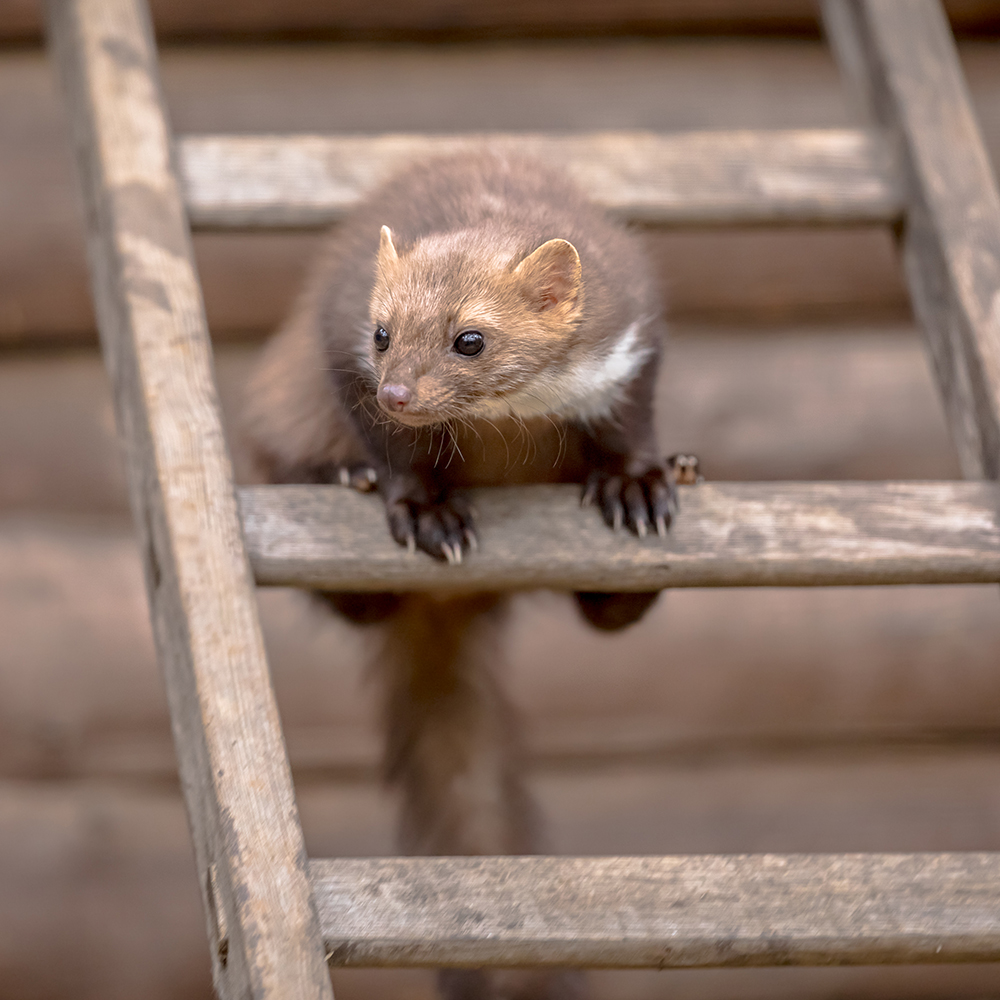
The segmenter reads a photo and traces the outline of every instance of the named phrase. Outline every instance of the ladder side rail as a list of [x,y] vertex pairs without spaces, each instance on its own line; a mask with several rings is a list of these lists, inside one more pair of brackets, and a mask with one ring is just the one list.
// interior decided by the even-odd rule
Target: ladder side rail
[[970,853],[932,854],[744,855],[576,858],[565,857],[361,859],[313,860],[311,867],[325,940],[334,966],[475,966],[578,965],[609,968],[669,968],[889,964],[1000,961],[1000,854]]
[[887,147],[879,132],[856,129],[693,131],[664,134],[640,131],[593,132],[557,136],[534,134],[431,135],[397,134],[378,136],[338,135],[180,136],[178,145],[180,167],[191,224],[205,228],[311,228],[339,221],[371,186],[415,159],[451,154],[482,143],[528,154],[566,169],[593,199],[629,221],[661,225],[847,225],[894,224],[900,219],[904,202]]
[[87,206],[89,254],[102,343],[128,466],[131,504],[139,536],[158,657],[165,679],[176,747],[209,929],[215,984],[221,998],[333,1000],[288,765],[257,615],[253,583],[243,544],[229,459],[222,433],[207,326],[160,91],[151,29],[141,0],[51,0],[48,13],[50,40],[68,102]]
[[901,235],[904,265],[916,315],[922,326],[964,474],[970,478],[1000,478],[1000,196],[974,114],[949,26],[938,0],[824,0],[824,23],[843,71],[866,103],[870,115],[884,129],[895,153],[907,205]]

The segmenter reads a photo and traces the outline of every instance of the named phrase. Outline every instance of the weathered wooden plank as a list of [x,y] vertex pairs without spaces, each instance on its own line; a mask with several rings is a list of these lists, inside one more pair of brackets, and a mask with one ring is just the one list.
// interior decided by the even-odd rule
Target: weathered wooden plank
[[521,150],[565,167],[594,198],[625,218],[646,223],[683,225],[702,224],[860,223],[893,222],[900,216],[901,202],[893,168],[877,134],[847,129],[775,131],[695,132],[668,135],[648,132],[605,132],[560,136],[530,135],[434,136],[406,134],[375,136],[188,136],[180,141],[180,163],[192,224],[203,226],[301,227],[326,225],[342,216],[375,183],[413,159],[460,150],[476,142]]
[[574,858],[444,858],[312,861],[310,866],[325,939],[334,965],[579,965],[658,968],[1000,961],[1000,855],[988,853],[893,855],[777,855]]
[[481,545],[457,567],[439,563],[420,553],[408,554],[389,537],[379,499],[340,487],[290,486],[245,488],[239,494],[250,560],[259,584],[321,587],[334,590],[501,589],[638,590],[695,586],[778,586],[1000,582],[1000,491],[990,483],[773,483],[707,484],[681,489],[682,512],[666,540],[610,532],[595,509],[580,509],[577,486],[519,487],[476,491],[473,496]]
[[137,0],[53,0],[48,10],[53,46],[69,105],[90,216],[89,247],[101,337],[129,467],[131,503],[140,539],[156,644],[168,691],[176,746],[192,829],[212,948],[214,978],[220,996],[308,1000],[332,996],[318,936],[318,923],[305,870],[303,842],[244,549],[212,373],[211,350],[157,77],[155,50],[145,10]]
[[947,21],[936,0],[914,0],[904,4],[888,0],[828,0],[825,9],[828,29],[845,71],[855,81],[877,121],[886,129],[896,152],[908,204],[903,236],[904,257],[914,308],[924,329],[965,474],[970,477],[1000,478],[1000,196],[975,118]]

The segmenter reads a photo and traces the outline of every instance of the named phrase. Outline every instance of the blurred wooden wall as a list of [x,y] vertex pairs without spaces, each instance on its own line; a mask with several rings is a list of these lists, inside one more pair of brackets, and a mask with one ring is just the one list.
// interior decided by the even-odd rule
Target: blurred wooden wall
[[[330,38],[415,37],[449,38],[503,34],[512,36],[624,33],[654,35],[705,33],[818,35],[817,5],[809,0],[616,0],[573,0],[569,3],[558,0],[266,0],[151,0],[150,5],[160,38],[203,38],[217,33],[228,38],[287,37],[298,34],[323,35]],[[945,0],[944,5],[956,31],[964,35],[995,32],[1000,24],[1000,13],[994,0]],[[35,40],[41,35],[41,0],[7,0],[0,10],[0,39]]]
[[[0,997],[189,1000],[210,996],[203,922],[130,526],[107,386],[96,350],[83,256],[81,219],[61,106],[38,42],[36,4],[11,0],[0,6],[0,388],[0,944]],[[863,590],[670,592],[641,625],[616,638],[587,632],[558,595],[521,602],[510,647],[511,685],[525,712],[534,784],[552,824],[553,849],[571,853],[1000,849],[1000,788],[996,781],[1000,710],[1000,602],[995,587]],[[854,120],[808,4],[791,0],[587,3],[314,3],[163,0],[152,7],[164,39],[164,84],[175,127],[191,131],[763,127],[851,124]],[[712,479],[957,478],[958,471],[887,232],[869,230],[661,232],[652,241],[668,286],[676,331],[659,391],[663,450],[696,450]],[[299,594],[272,590],[260,600],[310,851],[318,856],[391,852],[391,806],[378,791],[365,636],[316,613]],[[202,234],[195,240],[214,334],[227,429],[241,475],[247,466],[239,432],[239,394],[258,342],[283,314],[316,240],[315,236]],[[605,1000],[1000,996],[1000,970],[988,965],[930,969],[770,970],[592,975],[595,995]],[[994,162],[1000,150],[1000,3],[948,3],[963,39],[961,53]],[[338,998],[429,998],[428,974],[348,972],[335,977]]]

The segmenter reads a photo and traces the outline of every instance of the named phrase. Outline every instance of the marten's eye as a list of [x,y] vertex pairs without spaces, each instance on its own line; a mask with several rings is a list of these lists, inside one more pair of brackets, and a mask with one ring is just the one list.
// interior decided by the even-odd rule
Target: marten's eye
[[386,350],[389,346],[390,341],[390,337],[387,331],[380,326],[375,329],[373,338],[376,349],[381,352]]
[[485,342],[482,334],[478,331],[474,330],[470,330],[459,334],[454,343],[454,348],[457,353],[467,356],[474,356],[478,354],[483,350]]

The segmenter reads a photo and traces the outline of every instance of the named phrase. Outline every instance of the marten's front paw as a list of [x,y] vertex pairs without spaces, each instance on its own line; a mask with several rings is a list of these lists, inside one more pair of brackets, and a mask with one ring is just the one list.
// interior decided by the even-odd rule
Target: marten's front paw
[[427,503],[403,499],[387,504],[387,514],[391,532],[395,540],[412,552],[418,548],[436,558],[454,564],[462,563],[464,549],[468,548],[474,551],[478,546],[470,508],[462,496],[450,496],[440,503]]
[[378,481],[376,470],[367,464],[342,465],[338,466],[336,470],[336,479],[341,485],[352,488],[359,492],[365,493],[374,491],[377,487]]
[[606,523],[616,531],[624,525],[641,538],[654,530],[664,538],[679,508],[677,493],[671,471],[655,465],[641,476],[635,477],[623,474],[611,474],[602,470],[594,470],[587,479],[582,499],[583,506],[598,504]]
[[696,485],[704,481],[704,477],[701,472],[700,461],[697,456],[690,454],[672,454],[666,460],[667,468],[672,472],[675,482],[681,485]]

